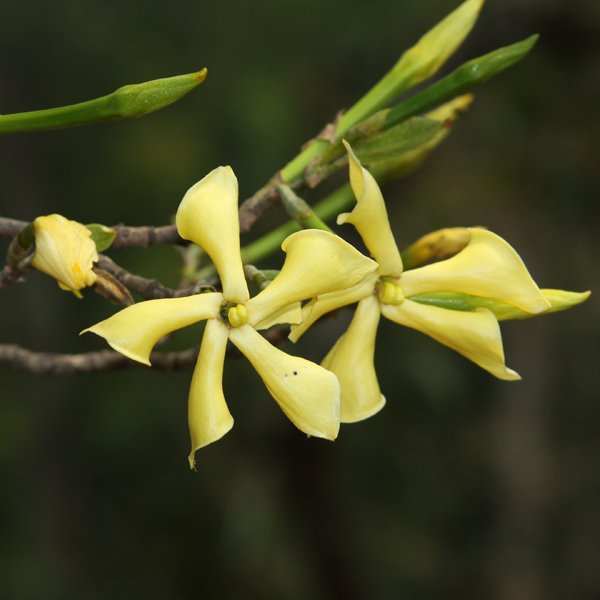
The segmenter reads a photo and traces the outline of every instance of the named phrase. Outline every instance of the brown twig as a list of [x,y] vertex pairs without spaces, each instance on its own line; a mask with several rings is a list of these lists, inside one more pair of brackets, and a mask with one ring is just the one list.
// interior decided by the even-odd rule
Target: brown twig
[[[180,237],[178,233],[175,225],[156,227],[145,226],[139,227],[128,227],[120,224],[113,227],[116,232],[116,235],[111,247],[119,249],[131,246],[137,246],[146,247],[158,244],[168,244],[187,245],[189,242]],[[0,236],[7,237],[14,237],[18,232],[29,224],[28,222],[9,218],[0,217]]]
[[104,255],[100,255],[97,265],[100,269],[106,271],[118,279],[127,288],[132,291],[137,293],[147,300],[154,299],[181,297],[192,295],[194,288],[188,288],[181,290],[175,290],[164,287],[160,282],[134,275],[118,265],[111,259]]
[[23,221],[1,217],[0,218],[0,236],[12,238],[22,229],[29,224],[27,221]]
[[145,226],[141,227],[129,227],[122,225],[117,225],[112,228],[116,231],[116,235],[112,243],[111,248],[121,249],[130,246],[147,247],[159,244],[168,244],[187,245],[189,242],[183,239],[178,233],[175,225],[156,227]]
[[279,172],[264,187],[260,189],[251,197],[244,201],[240,207],[239,212],[240,232],[244,233],[250,230],[255,221],[266,212],[281,203],[277,188],[282,182]]
[[6,265],[0,272],[0,290],[8,287],[17,281],[27,272],[32,269],[31,260],[29,258],[22,261],[17,268]]
[[160,282],[134,275],[118,265],[108,257],[104,255],[100,255],[97,265],[101,269],[108,272],[118,279],[122,284],[130,290],[139,294],[146,300],[154,299],[186,297],[198,293],[204,289],[214,289],[213,285],[203,284],[199,284],[180,290],[174,290],[163,286]]
[[[25,349],[17,345],[0,344],[0,363],[6,365],[12,370],[21,370],[40,375],[67,375],[81,373],[99,372],[125,368],[141,367],[145,365],[132,360],[113,350],[104,350],[79,354],[63,354],[36,352]],[[195,364],[198,354],[198,348],[193,348],[180,352],[162,353],[152,352],[150,359],[153,368],[171,371],[189,367]]]
[[[99,372],[145,366],[113,350],[105,350],[76,354],[64,354],[36,352],[11,344],[0,344],[0,363],[5,365],[12,370],[19,370],[41,375],[68,375],[82,373]],[[193,367],[196,363],[200,347],[196,347],[178,352],[152,352],[150,356],[151,367],[157,370],[173,371]],[[281,346],[287,338],[286,327],[274,327],[263,335],[266,339],[276,346]],[[234,346],[229,343],[226,356],[231,357],[239,357],[242,353]]]

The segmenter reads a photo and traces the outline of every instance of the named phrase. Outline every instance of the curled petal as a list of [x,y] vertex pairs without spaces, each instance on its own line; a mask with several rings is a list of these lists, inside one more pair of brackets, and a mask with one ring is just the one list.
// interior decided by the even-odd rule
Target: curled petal
[[518,254],[508,243],[494,233],[479,229],[470,229],[471,239],[465,249],[455,256],[443,261],[405,272],[401,278],[400,283],[406,297],[422,293],[437,291],[446,291],[457,292],[495,299],[515,306],[529,313],[538,313],[548,309],[551,305],[538,288]]
[[346,290],[322,295],[312,300],[302,308],[302,322],[297,326],[292,326],[292,330],[288,338],[295,343],[306,331],[309,327],[313,324],[322,316],[327,313],[337,309],[354,303],[372,294],[378,279],[378,273],[374,272],[369,275],[360,283]]
[[474,312],[466,312],[449,310],[433,306],[422,305],[407,299],[401,306],[382,305],[382,314],[390,320],[425,333],[441,343],[457,351],[497,377],[504,380],[517,380],[521,377],[514,371],[505,366],[503,347],[498,321],[488,309],[478,309]]
[[246,325],[230,331],[230,339],[250,361],[281,408],[288,417],[300,430],[309,435],[332,440],[336,438],[339,430],[340,416],[340,388],[337,378],[332,373],[313,363],[301,358],[291,356],[274,347],[251,327]]
[[310,229],[291,234],[282,244],[282,248],[286,253],[286,258],[280,273],[263,291],[246,303],[250,315],[249,322],[253,327],[282,308],[291,304],[326,293],[344,290],[358,283],[377,268],[377,263],[366,257],[352,246],[337,236],[325,231]]
[[209,319],[207,322],[197,363],[193,374],[188,403],[188,418],[191,437],[192,449],[189,457],[190,467],[194,468],[194,455],[197,450],[223,437],[233,426],[233,419],[229,411],[223,394],[222,381],[226,347],[229,334],[229,330],[219,319]]
[[256,325],[255,330],[264,330],[278,324],[299,324],[302,320],[302,310],[300,302],[297,302],[292,305],[283,308],[265,319]]
[[374,366],[374,357],[376,334],[381,312],[380,304],[376,297],[371,295],[360,301],[351,324],[322,362],[322,366],[336,375],[340,383],[341,393],[341,423],[347,423],[361,421],[377,413],[385,404],[385,397],[381,394]]
[[111,347],[129,358],[150,366],[149,357],[156,342],[166,334],[205,319],[218,317],[223,297],[221,293],[210,293],[178,298],[150,300],[132,305],[120,311],[113,316],[81,332],[92,332],[106,339]]
[[243,303],[248,299],[249,295],[243,271],[240,249],[238,209],[238,181],[230,167],[218,167],[187,191],[179,207],[176,217],[176,223],[179,234],[184,238],[192,241],[202,247],[213,261],[222,282],[224,296],[228,302]]
[[351,213],[345,213],[338,215],[337,224],[349,223],[353,224],[360,234],[365,244],[374,258],[379,264],[379,273],[383,276],[399,276],[403,269],[401,257],[391,230],[384,200],[379,187],[372,175],[363,167],[348,143],[343,140],[349,155],[350,181],[354,194],[358,203]]

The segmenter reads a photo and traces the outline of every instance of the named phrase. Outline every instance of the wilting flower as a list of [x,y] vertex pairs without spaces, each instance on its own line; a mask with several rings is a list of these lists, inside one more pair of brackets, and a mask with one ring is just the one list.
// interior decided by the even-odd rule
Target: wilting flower
[[97,277],[92,269],[93,263],[99,261],[95,243],[91,238],[92,232],[82,224],[67,219],[59,214],[37,217],[34,222],[36,251],[32,261],[34,267],[55,278],[62,289],[73,292],[78,298],[82,297],[79,290],[94,283]]
[[[516,372],[506,367],[498,320],[493,312],[485,307],[474,307],[470,310],[452,310],[431,304],[424,295],[441,292],[455,293],[486,299],[491,303],[509,308],[513,315],[537,314],[554,308],[532,279],[521,259],[511,246],[497,235],[483,229],[470,229],[470,240],[464,249],[451,258],[403,273],[402,260],[391,231],[384,202],[378,185],[370,173],[363,168],[347,143],[350,162],[350,182],[358,202],[353,211],[338,216],[338,224],[351,223],[356,227],[369,251],[379,265],[379,269],[353,288],[315,298],[303,308],[303,322],[291,330],[290,339],[296,341],[321,315],[358,301],[357,310],[347,331],[337,342],[322,362],[323,366],[337,375],[341,386],[341,422],[351,422],[365,419],[380,410],[386,402],[381,394],[373,364],[376,332],[381,315],[395,322],[421,331],[462,354],[500,379],[511,380],[521,379]],[[588,297],[583,293],[577,302]]]
[[134,360],[150,365],[149,358],[153,346],[165,334],[202,320],[207,322],[190,390],[188,415],[192,442],[192,451],[189,458],[192,467],[196,450],[222,437],[232,428],[233,420],[223,396],[222,377],[227,339],[231,340],[250,361],[283,411],[300,430],[312,436],[335,440],[339,429],[339,383],[332,373],[305,359],[293,357],[274,347],[256,331],[280,322],[299,322],[301,317],[299,301],[321,294],[344,289],[361,281],[378,266],[337,236],[324,231],[306,230],[291,235],[282,244],[287,258],[278,276],[261,293],[250,299],[241,261],[237,207],[238,191],[237,179],[230,167],[219,167],[190,189],[180,204],[175,221],[181,236],[201,246],[211,258],[221,278],[223,292],[197,295],[183,298],[152,300],[133,305],[87,330],[104,337],[113,348]]

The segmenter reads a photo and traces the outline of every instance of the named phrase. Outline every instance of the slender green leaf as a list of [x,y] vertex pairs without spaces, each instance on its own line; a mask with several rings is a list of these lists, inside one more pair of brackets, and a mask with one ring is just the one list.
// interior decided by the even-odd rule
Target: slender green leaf
[[205,79],[208,70],[204,69],[197,73],[156,80],[144,83],[124,86],[111,94],[97,99],[69,106],[32,112],[0,115],[0,135],[4,134],[57,129],[125,119],[134,119],[163,108],[176,101],[194,88]]
[[580,293],[549,289],[541,289],[542,294],[551,303],[551,307],[541,313],[529,313],[518,308],[500,301],[454,292],[433,292],[411,296],[410,300],[423,304],[454,310],[471,312],[481,308],[485,308],[491,311],[499,321],[518,319],[523,319],[559,311],[567,309],[586,300],[591,292]]
[[535,44],[539,36],[534,35],[522,41],[507,47],[501,48],[488,54],[465,63],[450,74],[413,97],[393,108],[387,114],[382,129],[387,129],[411,117],[427,111],[439,105],[484,83],[497,74],[511,66],[525,57]]

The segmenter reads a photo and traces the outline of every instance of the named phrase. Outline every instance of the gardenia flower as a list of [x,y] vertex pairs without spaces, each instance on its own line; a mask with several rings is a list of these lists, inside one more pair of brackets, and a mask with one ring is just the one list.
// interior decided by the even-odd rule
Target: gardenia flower
[[470,241],[462,251],[446,260],[404,272],[401,257],[392,234],[382,194],[373,176],[364,169],[346,142],[350,163],[350,182],[358,203],[353,211],[338,216],[338,224],[351,223],[356,227],[369,251],[379,265],[379,269],[353,288],[336,293],[319,296],[304,306],[302,324],[293,328],[289,338],[295,341],[323,314],[358,301],[357,310],[348,329],[323,360],[322,365],[337,375],[341,386],[341,422],[352,422],[364,419],[379,411],[386,402],[380,391],[373,363],[376,332],[381,315],[397,323],[421,331],[462,354],[500,379],[509,380],[521,379],[516,372],[506,367],[498,320],[488,308],[478,308],[471,312],[446,309],[420,303],[416,297],[427,292],[455,292],[500,301],[532,315],[545,311],[552,306],[534,282],[521,259],[511,246],[497,235],[483,229],[470,229]]
[[67,219],[59,214],[37,217],[34,222],[36,251],[32,261],[33,267],[55,278],[62,289],[73,292],[78,297],[83,298],[79,290],[94,283],[97,277],[92,269],[93,263],[99,261],[95,243],[91,238],[92,232],[82,224]]
[[202,320],[207,320],[201,347],[190,390],[188,415],[193,449],[188,459],[193,469],[196,450],[219,439],[232,428],[233,420],[223,396],[222,379],[227,339],[231,340],[250,361],[283,411],[298,428],[309,435],[334,440],[339,430],[339,384],[334,374],[303,358],[293,357],[274,347],[256,331],[279,322],[299,322],[301,317],[299,301],[321,294],[345,289],[360,282],[378,266],[340,238],[325,231],[307,230],[290,235],[282,244],[287,258],[278,276],[258,295],[250,299],[241,260],[237,206],[238,182],[230,167],[219,167],[190,189],[181,202],[176,219],[177,228],[181,236],[201,246],[211,258],[221,278],[223,292],[203,294],[182,298],[145,301],[126,308],[110,318],[88,329],[106,339],[113,348],[132,359],[148,365],[151,351],[156,342],[168,333]]

